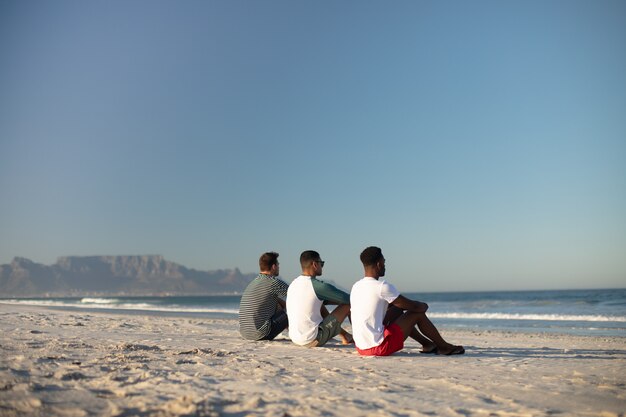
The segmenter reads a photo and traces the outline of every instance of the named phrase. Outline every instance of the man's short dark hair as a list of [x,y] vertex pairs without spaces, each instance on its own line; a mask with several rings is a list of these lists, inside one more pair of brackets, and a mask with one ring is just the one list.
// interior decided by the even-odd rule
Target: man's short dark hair
[[300,257],[300,263],[302,268],[308,268],[311,264],[312,262],[320,260],[320,256],[318,252],[312,250],[303,251]]
[[372,266],[374,265],[383,258],[382,250],[379,247],[371,246],[363,250],[360,256],[361,261],[364,266]]
[[267,252],[260,256],[259,262],[260,270],[263,271],[269,271],[272,267],[274,265],[278,263],[277,259],[279,255],[278,253],[274,252]]

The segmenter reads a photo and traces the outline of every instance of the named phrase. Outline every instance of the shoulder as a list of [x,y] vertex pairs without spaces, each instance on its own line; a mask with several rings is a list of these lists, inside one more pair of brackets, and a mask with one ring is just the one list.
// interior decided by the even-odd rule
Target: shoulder
[[265,277],[267,280],[273,283],[284,283],[284,281],[278,276],[269,275]]
[[326,282],[316,279],[312,279],[311,282],[314,290],[319,299],[334,299],[338,297],[342,298],[348,294],[339,289],[335,286]]
[[353,286],[354,287],[360,287],[372,289],[372,288],[376,288],[381,287],[384,281],[370,277],[364,277],[357,281]]
[[316,278],[312,278],[314,279],[311,279],[311,283],[315,289],[320,289],[332,290],[341,291],[333,285],[324,281],[320,280]]
[[250,291],[254,290],[254,288],[260,285],[263,281],[260,275],[259,275],[249,282],[244,292],[246,291]]
[[296,277],[289,285],[289,289],[294,288],[301,287],[304,285],[310,285],[310,277],[301,276]]
[[381,280],[379,282],[381,286],[391,288],[395,288],[395,286],[393,284],[386,280]]
[[361,288],[366,287],[368,282],[366,279],[367,278],[361,278],[352,285],[352,290],[358,289]]
[[386,287],[395,288],[395,286],[390,282],[386,280],[380,280],[380,285]]
[[263,274],[261,274],[254,280],[266,286],[272,286],[283,281],[276,276]]
[[273,284],[276,287],[278,287],[282,289],[288,288],[289,285],[283,280],[282,279],[278,277],[274,277]]
[[380,286],[381,292],[387,293],[400,295],[400,294],[396,287],[392,284],[385,280],[384,280],[380,282]]

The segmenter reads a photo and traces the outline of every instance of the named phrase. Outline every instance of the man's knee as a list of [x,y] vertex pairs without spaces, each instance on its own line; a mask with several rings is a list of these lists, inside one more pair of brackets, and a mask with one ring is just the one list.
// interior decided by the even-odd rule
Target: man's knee
[[404,315],[408,317],[407,318],[415,323],[418,323],[426,318],[426,317],[425,313],[421,312],[408,312]]
[[333,311],[331,314],[333,315],[341,322],[347,317],[350,312],[350,305],[348,304],[341,304],[343,305],[338,305]]

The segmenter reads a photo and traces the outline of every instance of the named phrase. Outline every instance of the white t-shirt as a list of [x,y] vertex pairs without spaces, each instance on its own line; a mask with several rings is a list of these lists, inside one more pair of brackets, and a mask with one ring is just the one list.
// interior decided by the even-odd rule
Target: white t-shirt
[[384,338],[384,331],[383,320],[387,310],[388,304],[394,301],[400,294],[396,288],[391,284],[371,277],[366,277],[354,283],[350,295],[353,336],[356,346],[360,349],[368,349],[380,345]]
[[289,324],[289,336],[294,343],[300,345],[305,345],[315,340],[318,332],[318,327],[323,320],[320,310],[324,301],[334,304],[348,304],[350,299],[348,294],[338,289],[332,285],[319,280],[310,276],[301,275],[294,280],[289,286],[287,293],[287,297],[286,306]]

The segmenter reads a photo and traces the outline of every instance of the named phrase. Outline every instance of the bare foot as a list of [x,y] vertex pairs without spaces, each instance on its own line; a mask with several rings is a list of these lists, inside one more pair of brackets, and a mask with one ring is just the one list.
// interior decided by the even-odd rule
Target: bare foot
[[431,344],[423,345],[423,347],[420,353],[425,354],[433,354],[437,353],[438,350],[436,345],[433,343]]
[[442,348],[437,349],[437,354],[440,355],[460,355],[465,353],[463,346],[458,346],[450,345],[450,347]]
[[349,345],[355,343],[351,334],[347,332],[343,332],[339,334],[341,339],[342,345]]

